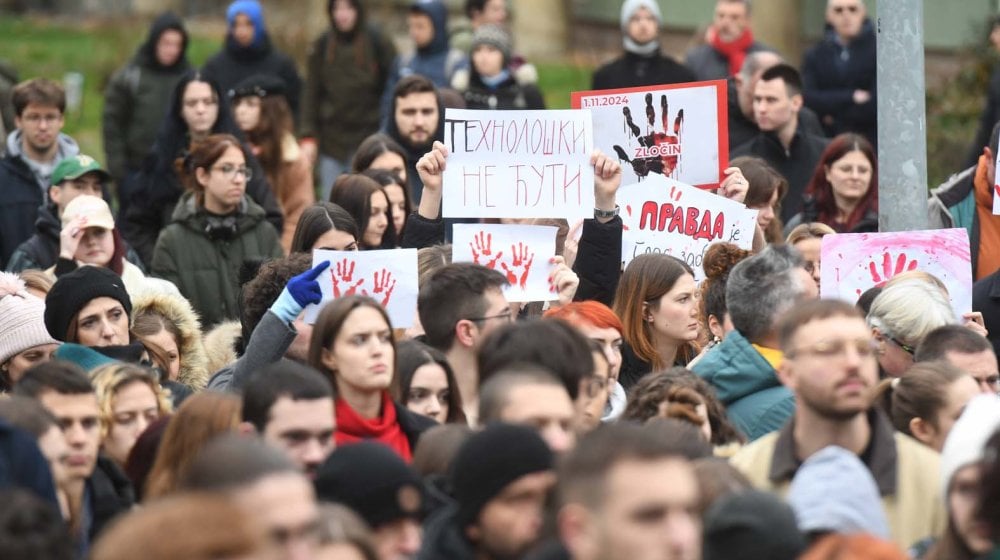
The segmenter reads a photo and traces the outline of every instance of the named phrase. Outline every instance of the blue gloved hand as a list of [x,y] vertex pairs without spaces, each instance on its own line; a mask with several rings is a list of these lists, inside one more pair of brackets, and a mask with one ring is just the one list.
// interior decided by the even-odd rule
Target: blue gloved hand
[[320,286],[316,280],[330,265],[329,261],[323,261],[310,270],[291,278],[284,289],[270,309],[274,314],[287,323],[293,322],[307,305],[319,303],[322,299],[322,294]]

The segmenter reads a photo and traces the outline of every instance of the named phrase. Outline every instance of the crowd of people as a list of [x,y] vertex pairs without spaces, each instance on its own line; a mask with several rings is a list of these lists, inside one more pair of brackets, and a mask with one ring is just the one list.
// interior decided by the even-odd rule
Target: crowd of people
[[[448,220],[442,219],[443,176],[451,154],[443,142],[444,108],[545,109],[536,68],[513,48],[505,0],[465,0],[468,26],[451,26],[441,0],[414,0],[405,14],[414,51],[402,55],[359,0],[328,1],[329,30],[316,39],[302,68],[273,45],[258,1],[238,0],[229,5],[224,46],[199,70],[188,61],[185,21],[168,12],[153,20],[146,41],[108,83],[104,107],[104,166],[62,131],[67,96],[58,83],[36,76],[12,87],[0,176],[0,551],[4,559],[463,559],[494,560],[972,559],[1000,557],[1000,393],[999,339],[1000,224],[991,209],[1000,123],[977,145],[978,163],[930,194],[932,226],[969,229],[976,311],[958,317],[942,281],[920,269],[900,273],[851,302],[819,298],[822,237],[878,230],[874,31],[861,0],[827,0],[827,33],[797,68],[752,35],[750,0],[716,0],[713,23],[681,63],[661,51],[664,16],[654,0],[625,0],[620,7],[624,53],[593,73],[595,90],[727,79],[729,163],[717,193],[759,211],[752,250],[717,241],[707,249],[700,272],[668,254],[642,254],[622,268],[621,161],[594,151],[594,216],[573,228],[563,220],[502,220],[511,223],[552,223],[561,229],[549,277],[551,301],[512,304],[505,296],[509,275],[475,263],[453,262]],[[313,250],[387,250],[418,249],[417,324],[399,329],[381,303],[364,295],[343,295],[324,303],[321,286],[333,264],[313,261]],[[305,309],[323,303],[314,321],[305,320]]]

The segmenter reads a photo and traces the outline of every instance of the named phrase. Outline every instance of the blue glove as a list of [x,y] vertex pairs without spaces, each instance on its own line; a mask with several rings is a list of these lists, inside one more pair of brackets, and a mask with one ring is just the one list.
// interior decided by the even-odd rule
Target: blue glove
[[313,268],[290,279],[288,283],[270,309],[274,314],[287,323],[293,322],[307,305],[318,303],[322,300],[322,294],[320,286],[316,279],[330,265],[329,261],[324,261]]

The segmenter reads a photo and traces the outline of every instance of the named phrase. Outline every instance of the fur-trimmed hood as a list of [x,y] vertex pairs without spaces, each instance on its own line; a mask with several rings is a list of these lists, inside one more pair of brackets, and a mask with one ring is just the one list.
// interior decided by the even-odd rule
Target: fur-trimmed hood
[[242,335],[242,327],[240,321],[228,321],[219,324],[211,330],[205,334],[204,341],[205,350],[208,357],[208,373],[210,377],[223,368],[235,362],[239,357],[236,350],[236,343]]
[[182,297],[154,291],[145,291],[133,297],[133,318],[146,313],[153,313],[161,316],[175,325],[181,334],[181,341],[179,341],[180,367],[177,381],[197,391],[204,388],[209,378],[208,360],[203,342],[199,318],[189,302]]

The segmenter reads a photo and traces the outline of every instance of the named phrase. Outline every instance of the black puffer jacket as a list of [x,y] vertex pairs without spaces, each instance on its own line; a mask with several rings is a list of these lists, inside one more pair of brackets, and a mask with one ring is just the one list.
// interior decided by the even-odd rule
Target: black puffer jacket
[[594,73],[592,81],[592,89],[609,89],[683,83],[696,81],[695,75],[686,67],[670,57],[657,52],[647,56],[626,52],[623,56],[608,63],[600,68]]

